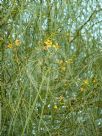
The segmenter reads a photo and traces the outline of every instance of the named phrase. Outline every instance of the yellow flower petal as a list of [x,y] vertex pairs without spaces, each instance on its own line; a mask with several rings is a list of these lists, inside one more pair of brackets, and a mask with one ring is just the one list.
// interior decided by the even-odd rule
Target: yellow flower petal
[[12,48],[14,46],[12,44],[8,44],[7,46],[8,48]]
[[15,44],[16,46],[20,46],[21,42],[21,41],[17,39],[16,41],[15,39]]
[[46,46],[51,47],[52,43],[52,41],[48,39],[44,42]]

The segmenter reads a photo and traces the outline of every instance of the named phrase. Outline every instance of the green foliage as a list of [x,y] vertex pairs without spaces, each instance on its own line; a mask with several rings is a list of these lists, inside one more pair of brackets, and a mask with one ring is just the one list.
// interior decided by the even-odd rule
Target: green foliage
[[72,0],[74,1],[66,0],[3,0],[0,2],[2,11],[1,16],[1,35],[0,39],[1,55],[1,73],[2,77],[1,82],[1,130],[0,134],[3,136],[91,136],[101,136],[102,132],[102,102],[101,98],[102,94],[102,39],[102,33],[101,29],[102,23],[102,12],[101,1],[90,1]]

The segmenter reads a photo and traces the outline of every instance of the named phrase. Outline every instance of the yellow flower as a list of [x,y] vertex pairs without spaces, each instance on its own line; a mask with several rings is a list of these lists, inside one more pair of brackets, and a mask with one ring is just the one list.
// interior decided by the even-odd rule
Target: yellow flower
[[12,44],[8,44],[7,46],[8,48],[12,48],[14,46]]
[[82,82],[86,85],[90,84],[89,83],[89,81],[87,79]]
[[17,39],[16,41],[15,39],[15,44],[16,46],[20,46],[21,42],[21,41]]
[[47,47],[51,47],[52,45],[52,41],[49,39],[48,39],[44,42]]
[[45,46],[43,48],[44,50],[48,50],[48,48],[52,47],[52,41],[49,39],[47,39],[44,43]]
[[54,109],[58,109],[57,105],[54,105]]

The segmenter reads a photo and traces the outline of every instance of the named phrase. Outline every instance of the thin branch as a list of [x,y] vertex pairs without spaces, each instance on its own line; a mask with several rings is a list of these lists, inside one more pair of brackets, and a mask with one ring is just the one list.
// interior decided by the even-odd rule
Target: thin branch
[[83,29],[86,24],[87,26],[87,23],[91,20],[94,15],[95,14],[96,14],[101,11],[102,11],[102,9],[97,10],[93,11],[93,12],[90,16],[86,22],[84,22],[84,23],[77,31],[76,29],[76,34],[72,40],[69,42],[71,43],[78,37],[78,33]]

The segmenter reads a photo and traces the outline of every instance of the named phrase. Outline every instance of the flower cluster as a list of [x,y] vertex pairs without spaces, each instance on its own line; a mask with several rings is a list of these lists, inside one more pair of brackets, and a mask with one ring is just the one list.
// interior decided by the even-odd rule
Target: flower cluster
[[45,41],[44,42],[44,48],[42,49],[47,50],[50,48],[53,48],[57,50],[58,48],[59,50],[60,46],[58,43],[53,44],[52,40],[48,39]]
[[13,48],[14,44],[16,46],[20,46],[21,42],[19,39],[17,39],[13,42],[15,43],[9,43],[7,46],[7,48],[11,48],[9,49]]

